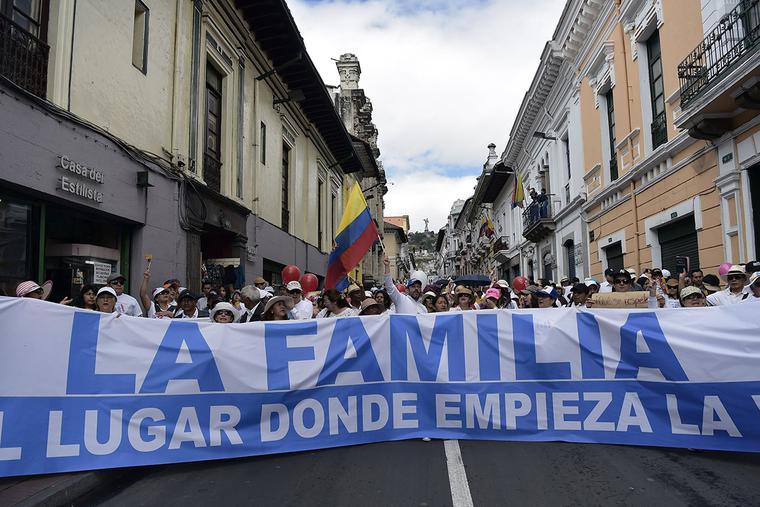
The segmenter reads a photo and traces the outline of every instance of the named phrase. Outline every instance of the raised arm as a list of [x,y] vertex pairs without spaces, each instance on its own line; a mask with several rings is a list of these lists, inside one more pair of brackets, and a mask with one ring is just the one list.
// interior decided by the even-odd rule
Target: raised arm
[[139,291],[140,299],[147,313],[147,311],[151,304],[151,299],[148,294],[148,286],[150,278],[150,267],[144,273],[142,282]]

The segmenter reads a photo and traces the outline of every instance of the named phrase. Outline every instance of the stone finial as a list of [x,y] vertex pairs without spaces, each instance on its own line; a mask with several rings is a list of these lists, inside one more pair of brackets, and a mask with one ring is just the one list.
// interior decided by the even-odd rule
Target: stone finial
[[340,85],[343,90],[348,90],[359,89],[358,85],[361,73],[361,67],[358,59],[355,54],[347,53],[340,56],[339,60],[336,63],[340,77],[341,83]]

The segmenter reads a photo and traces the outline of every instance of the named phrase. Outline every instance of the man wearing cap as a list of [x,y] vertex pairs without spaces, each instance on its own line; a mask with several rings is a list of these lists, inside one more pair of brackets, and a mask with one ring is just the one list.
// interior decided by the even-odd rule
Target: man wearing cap
[[422,282],[419,278],[411,277],[407,283],[407,294],[402,294],[394,284],[390,274],[390,259],[385,255],[384,260],[385,277],[384,275],[384,287],[395,307],[395,312],[403,314],[426,314],[427,312],[425,305],[418,301],[421,294],[422,286]]
[[598,292],[601,293],[607,293],[613,291],[613,281],[615,273],[615,270],[611,268],[607,268],[604,273],[605,281],[600,284]]
[[113,273],[108,277],[107,282],[108,286],[114,290],[116,295],[116,311],[122,314],[138,317],[144,315],[137,299],[124,292],[124,286],[126,281],[126,277],[119,273]]
[[259,276],[254,279],[254,286],[260,290],[265,290],[268,285],[268,283],[263,277]]
[[747,276],[744,269],[738,265],[732,265],[727,273],[726,277],[728,282],[728,287],[724,290],[711,294],[707,297],[707,301],[710,306],[719,306],[740,303],[745,297],[744,287],[747,280]]
[[555,288],[547,285],[534,293],[538,304],[538,308],[554,308],[558,297],[558,294]]
[[178,299],[179,309],[173,318],[194,318],[209,317],[209,313],[205,310],[201,311],[197,309],[197,296],[195,295],[187,289],[185,289],[179,294]]
[[360,310],[362,301],[365,299],[364,291],[357,284],[353,283],[347,288],[346,294],[346,298],[349,303],[351,307],[358,311]]
[[[619,271],[614,272],[613,281],[613,292],[630,292],[633,290],[633,286],[630,272],[624,269],[620,269]],[[648,308],[653,309],[659,308],[659,304],[656,295],[656,290],[653,284],[649,289]],[[593,304],[593,301],[588,302]]]
[[304,298],[301,284],[297,281],[292,281],[287,284],[287,290],[290,296],[293,300],[294,306],[291,312],[292,318],[295,320],[306,320],[312,318],[313,310],[313,306],[312,302]]
[[566,306],[569,307],[586,307],[586,302],[589,297],[589,287],[584,283],[578,283],[574,284],[571,290],[571,299]]
[[117,300],[117,294],[113,288],[106,286],[98,290],[96,297],[96,306],[99,312],[106,313],[114,313]]

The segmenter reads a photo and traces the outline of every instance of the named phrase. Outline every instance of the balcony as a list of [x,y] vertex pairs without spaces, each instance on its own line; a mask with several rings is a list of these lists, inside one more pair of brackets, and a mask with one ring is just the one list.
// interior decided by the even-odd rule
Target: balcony
[[531,242],[537,243],[544,239],[553,233],[556,228],[555,222],[553,218],[552,205],[548,198],[542,202],[535,201],[530,204],[523,213],[523,236]]
[[680,82],[681,113],[674,119],[677,128],[688,128],[691,136],[700,139],[715,139],[751,119],[756,113],[748,110],[760,108],[760,60],[757,55],[760,44],[760,0],[744,0],[728,13],[691,53],[678,65],[678,75]]
[[509,237],[505,236],[502,236],[497,238],[493,245],[493,250],[494,260],[500,264],[510,261],[507,252],[510,247]]
[[20,87],[37,96],[45,98],[47,86],[47,74],[49,47],[43,42],[3,15],[0,15],[0,74]]
[[221,172],[222,163],[218,160],[209,154],[204,154],[203,178],[209,189],[210,189],[220,194]]

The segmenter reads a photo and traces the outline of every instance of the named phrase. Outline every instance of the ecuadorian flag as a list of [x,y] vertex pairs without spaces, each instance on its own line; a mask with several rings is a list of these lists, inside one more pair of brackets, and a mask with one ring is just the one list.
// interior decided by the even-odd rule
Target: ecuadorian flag
[[521,175],[517,174],[514,188],[513,193],[512,203],[511,205],[512,209],[519,206],[522,209],[524,205],[525,195]]
[[343,215],[341,222],[336,232],[335,246],[329,257],[325,287],[343,290],[348,287],[349,281],[346,275],[356,266],[378,238],[378,232],[375,224],[371,216],[360,186],[357,182],[351,190]]

